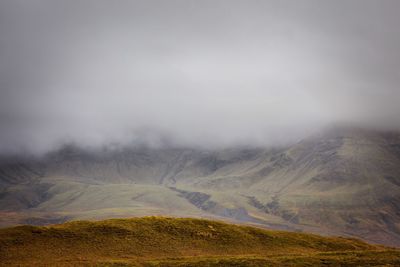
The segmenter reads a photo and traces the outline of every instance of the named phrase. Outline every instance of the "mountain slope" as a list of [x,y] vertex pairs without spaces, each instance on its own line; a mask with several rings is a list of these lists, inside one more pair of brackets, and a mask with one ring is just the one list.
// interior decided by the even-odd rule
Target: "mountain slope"
[[327,228],[353,234],[377,242],[393,242],[398,244],[400,224],[399,216],[400,190],[398,183],[400,179],[400,158],[398,153],[399,135],[392,135],[388,136],[380,133],[346,129],[327,133],[304,141],[286,150],[284,154],[290,162],[286,167],[270,172],[266,178],[250,187],[251,195],[257,197],[264,205],[264,210],[275,213],[286,211],[289,215],[293,215],[290,220],[294,219],[301,224],[317,224]]
[[91,151],[69,146],[38,159],[22,158],[2,159],[0,166],[0,225],[11,225],[20,223],[39,224],[60,222],[72,219],[81,219],[159,215],[202,217],[223,219],[251,223],[271,228],[339,235],[356,236],[372,242],[400,246],[400,174],[400,134],[342,127],[327,130],[287,147],[268,149],[235,148],[215,151],[184,148],[165,148],[155,149],[142,147],[113,150],[108,149]]
[[220,266],[224,261],[226,265],[240,264],[240,266],[264,266],[268,264],[292,265],[300,266],[322,261],[333,264],[358,261],[359,264],[390,265],[400,264],[400,255],[399,251],[372,245],[353,239],[320,237],[316,235],[274,231],[268,231],[256,228],[227,224],[215,221],[192,219],[179,219],[155,217],[132,219],[116,219],[96,222],[80,221],[46,227],[22,226],[0,230],[0,259],[1,265],[55,265],[59,266],[68,265],[108,265],[113,264],[139,266],[176,266],[180,264],[186,266],[203,266],[207,264]]

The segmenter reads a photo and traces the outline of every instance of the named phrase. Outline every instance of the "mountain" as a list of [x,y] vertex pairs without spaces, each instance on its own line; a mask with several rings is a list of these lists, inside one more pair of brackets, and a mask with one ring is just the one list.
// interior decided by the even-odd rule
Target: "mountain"
[[290,146],[269,149],[261,148],[237,148],[214,150],[166,147],[162,148],[136,147],[90,150],[68,146],[39,158],[26,157],[3,157],[0,161],[0,224],[4,226],[19,224],[47,224],[79,219],[95,219],[152,215],[213,218],[257,225],[269,228],[311,232],[328,235],[355,236],[370,242],[400,247],[400,134],[395,132],[384,132],[348,127],[335,127],[320,132]]
[[182,218],[145,217],[133,219],[115,219],[94,222],[86,221],[78,221],[46,227],[28,226],[20,226],[0,230],[0,265],[9,266],[196,266],[312,266],[320,265],[333,266],[395,266],[400,264],[400,250],[389,249],[381,246],[371,245],[355,239],[324,237],[308,234],[279,231],[269,231],[253,227],[228,224],[216,221]]

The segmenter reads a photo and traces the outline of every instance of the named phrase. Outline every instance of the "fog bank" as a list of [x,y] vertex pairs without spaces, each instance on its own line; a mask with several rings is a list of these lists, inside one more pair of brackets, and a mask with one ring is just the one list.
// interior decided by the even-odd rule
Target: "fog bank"
[[38,1],[4,0],[0,5],[0,154],[26,150],[36,153],[42,153],[68,142],[94,147],[109,144],[147,143],[157,145],[165,143],[210,147],[245,145],[269,146],[293,141],[321,127],[334,123],[343,123],[385,129],[400,129],[400,123],[400,50],[400,2],[393,0],[372,1],[366,0],[344,1],[145,1]]

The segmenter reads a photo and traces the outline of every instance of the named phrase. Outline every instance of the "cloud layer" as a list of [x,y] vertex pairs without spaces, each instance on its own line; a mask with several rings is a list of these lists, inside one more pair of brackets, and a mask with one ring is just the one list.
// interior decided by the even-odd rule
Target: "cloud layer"
[[341,122],[392,129],[400,129],[400,50],[400,2],[394,0],[370,1],[366,0],[344,1],[96,1],[32,1],[8,0],[0,2],[0,151],[4,153],[20,151],[43,152],[68,141],[89,146],[117,143],[142,142],[156,144],[167,141],[182,145],[219,146],[242,145],[271,145],[296,139],[313,129],[335,122]]

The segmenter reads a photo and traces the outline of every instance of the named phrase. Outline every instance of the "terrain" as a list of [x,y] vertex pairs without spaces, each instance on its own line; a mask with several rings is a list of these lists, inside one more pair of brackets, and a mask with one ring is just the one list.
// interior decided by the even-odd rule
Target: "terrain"
[[281,231],[270,231],[253,227],[236,225],[207,220],[183,218],[146,217],[130,219],[114,219],[102,221],[77,221],[44,227],[32,226],[19,226],[11,228],[0,229],[0,265],[7,266],[13,265],[24,266],[74,266],[78,265],[115,266],[277,266],[313,266],[322,264],[326,266],[372,266],[398,266],[400,262],[400,251],[366,243],[358,240],[338,237],[322,237],[316,235]]
[[95,150],[69,145],[40,157],[24,156],[3,156],[0,160],[0,225],[4,227],[21,224],[44,225],[76,220],[116,218],[152,215],[207,218],[250,224],[268,228],[299,232],[303,231],[327,235],[357,237],[372,243],[400,246],[400,133],[384,132],[348,127],[335,127],[320,132],[291,145],[266,149],[244,147],[214,150],[196,148],[170,147],[154,148],[143,146],[104,148]]

